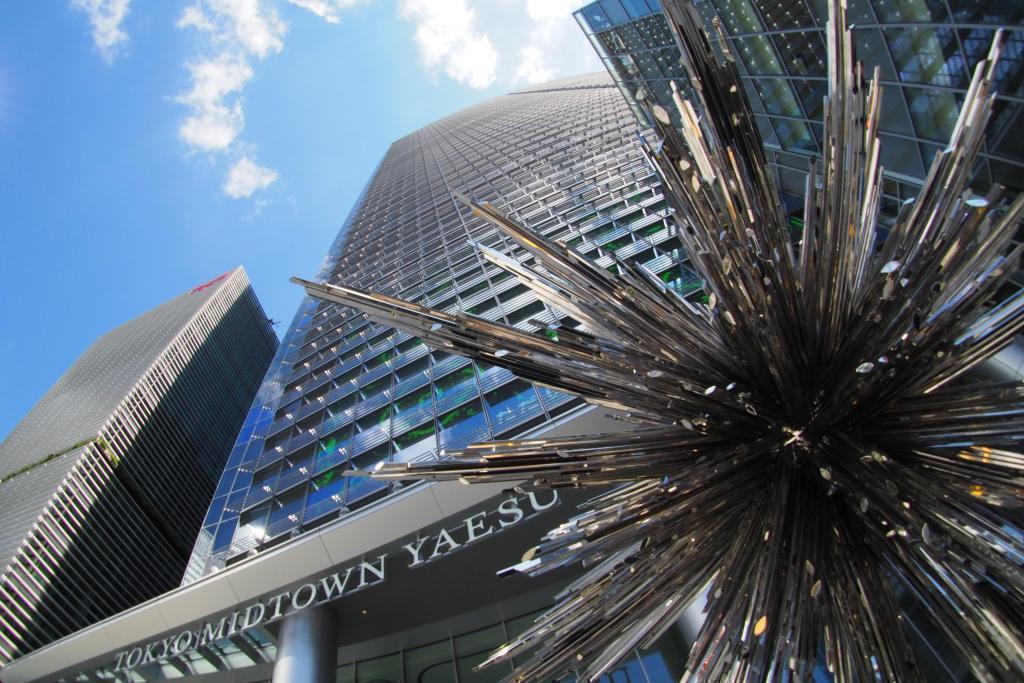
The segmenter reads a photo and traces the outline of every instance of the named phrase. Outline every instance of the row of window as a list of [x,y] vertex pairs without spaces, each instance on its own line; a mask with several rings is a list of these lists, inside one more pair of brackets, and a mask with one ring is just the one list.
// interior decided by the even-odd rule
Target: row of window
[[[480,261],[465,240],[474,238],[507,253],[519,253],[488,224],[455,205],[449,193],[470,188],[477,197],[489,196],[497,207],[561,240],[574,239],[581,223],[600,243],[579,245],[601,259],[616,250],[646,259],[678,259],[677,244],[667,224],[651,225],[660,218],[656,182],[632,135],[637,126],[617,91],[606,82],[599,87],[500,98],[448,118],[393,145],[355,215],[346,224],[349,234],[334,267],[334,280],[534,329],[531,320],[554,323],[554,314],[519,283]],[[264,401],[275,412],[269,425],[263,412],[251,430],[250,443],[236,447],[234,470],[223,479],[204,531],[211,553],[222,557],[276,538],[387,494],[391,489],[373,480],[340,476],[344,468],[362,469],[384,459],[409,460],[496,436],[517,434],[572,405],[571,397],[521,382],[499,368],[480,367],[464,359],[429,352],[415,339],[366,321],[365,316],[327,304],[310,302],[286,337],[287,350]],[[641,234],[636,238],[605,234],[608,227]],[[667,280],[680,280],[678,268]]]

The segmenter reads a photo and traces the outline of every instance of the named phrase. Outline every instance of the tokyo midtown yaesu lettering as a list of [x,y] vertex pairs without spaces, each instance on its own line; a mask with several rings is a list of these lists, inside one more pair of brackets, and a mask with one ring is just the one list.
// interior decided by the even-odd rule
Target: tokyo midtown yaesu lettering
[[302,584],[290,591],[283,591],[267,599],[255,602],[242,609],[237,609],[215,621],[209,620],[196,629],[191,629],[117,654],[115,660],[115,671],[129,670],[138,666],[152,663],[166,657],[179,655],[254,627],[272,622],[288,614],[320,603],[329,601],[383,581],[385,577],[386,554],[381,554],[374,559],[361,561],[357,564]]
[[[490,536],[557,505],[559,501],[557,492],[550,491],[539,494],[528,491],[522,498],[511,496],[505,499],[495,510],[478,512],[463,519],[461,524],[450,530],[442,528],[436,533],[425,535],[417,535],[416,540],[401,546],[409,555],[408,567],[418,567],[444,557],[452,552]],[[522,502],[527,502],[532,512],[524,511]]]
[[[115,657],[115,671],[125,671],[156,662],[167,657],[177,656],[255,627],[273,622],[291,613],[336,599],[384,581],[389,555],[385,552],[345,568],[305,582],[296,587],[237,609],[216,619],[210,619],[197,628],[191,629],[120,652]],[[407,567],[419,567],[442,558],[453,552],[496,534],[556,506],[560,502],[556,491],[540,493],[529,492],[521,496],[509,496],[493,509],[480,511],[463,518],[460,524],[425,534],[417,534],[416,539],[401,546]]]

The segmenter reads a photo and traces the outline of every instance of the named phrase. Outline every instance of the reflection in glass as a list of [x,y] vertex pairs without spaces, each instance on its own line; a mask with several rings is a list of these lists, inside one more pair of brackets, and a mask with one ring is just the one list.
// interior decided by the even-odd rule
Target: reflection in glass
[[752,36],[734,39],[733,43],[739,53],[748,72],[755,75],[784,75],[784,71],[776,55],[769,38],[765,36]]
[[311,481],[310,489],[306,503],[307,515],[316,515],[339,506],[343,498],[346,479],[341,475],[345,467],[341,466],[327,471],[315,477]]
[[403,653],[406,683],[449,683],[455,679],[454,669],[452,659],[452,648],[450,640],[445,640],[433,644],[408,650]]
[[459,683],[497,683],[507,674],[511,672],[511,667],[508,662],[495,664],[480,671],[472,670],[479,664],[495,649],[504,643],[506,638],[503,625],[499,624],[454,638],[454,643],[457,660],[457,671]]
[[282,530],[298,524],[300,514],[303,508],[303,501],[305,493],[304,486],[300,486],[274,499],[267,527],[267,533],[274,536]]
[[942,90],[909,88],[904,90],[911,116],[919,137],[939,141],[947,141],[953,129],[961,106],[962,98],[958,93]]
[[788,32],[773,36],[773,42],[778,52],[780,59],[790,74],[804,76],[826,76],[824,59],[825,49],[823,38],[818,31],[804,31],[802,32]]
[[494,434],[498,434],[527,418],[541,413],[540,402],[532,386],[527,382],[520,380],[515,380],[485,395]]
[[886,29],[885,34],[895,67],[902,82],[935,85],[945,87],[966,88],[968,76],[967,69],[958,47],[957,35],[951,28],[913,27]]
[[442,415],[439,419],[441,434],[441,448],[455,448],[464,446],[487,432],[487,424],[479,400],[476,399]]
[[[949,20],[944,4],[944,0],[873,0],[873,6],[879,22],[887,23],[910,22],[945,22]],[[977,2],[977,0],[966,0],[970,2]]]
[[782,149],[791,149],[807,151],[816,151],[817,146],[806,124],[802,121],[777,118],[772,120]]
[[384,657],[357,663],[355,667],[356,669],[355,683],[402,683],[402,675],[399,654],[395,653]]

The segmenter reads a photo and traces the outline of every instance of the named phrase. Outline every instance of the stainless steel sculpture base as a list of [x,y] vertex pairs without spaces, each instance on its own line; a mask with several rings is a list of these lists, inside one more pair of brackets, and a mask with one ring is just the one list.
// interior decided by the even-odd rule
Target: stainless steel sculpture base
[[530,266],[480,245],[483,256],[520,278],[545,302],[583,325],[530,332],[349,288],[300,280],[310,294],[364,310],[374,319],[409,330],[432,346],[511,369],[520,376],[625,411],[638,428],[630,433],[477,444],[435,462],[383,464],[371,474],[377,478],[520,482],[523,489],[619,485],[587,502],[580,514],[550,532],[511,570],[535,574],[580,561],[589,569],[534,626],[491,655],[490,662],[517,658],[512,680],[549,680],[569,673],[593,681],[636,646],[650,645],[711,582],[704,622],[687,664],[691,678],[710,681],[809,680],[815,667],[824,666],[840,681],[922,679],[905,632],[898,596],[916,604],[979,680],[1024,679],[1024,536],[1018,523],[1024,482],[1024,391],[1020,383],[967,383],[965,373],[1007,345],[1024,325],[1024,294],[994,305],[991,299],[1019,265],[1010,241],[1024,213],[1024,196],[1005,203],[999,188],[980,198],[965,190],[989,118],[999,39],[977,68],[951,141],[935,158],[918,200],[906,203],[884,240],[879,230],[878,73],[867,84],[854,56],[843,4],[831,1],[824,157],[810,165],[802,240],[793,245],[726,39],[712,47],[691,4],[663,2],[691,77],[692,99],[676,94],[682,135],[659,106],[650,108],[658,129],[644,144],[661,176],[687,251],[706,283],[709,306],[691,305],[641,267],[618,260],[614,276],[569,248],[532,233],[486,205],[463,198],[474,214],[489,220],[536,259]]

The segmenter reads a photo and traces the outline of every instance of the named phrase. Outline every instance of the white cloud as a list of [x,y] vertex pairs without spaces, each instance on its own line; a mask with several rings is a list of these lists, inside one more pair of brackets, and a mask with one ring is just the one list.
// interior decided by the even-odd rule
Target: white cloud
[[185,8],[176,24],[179,29],[191,28],[195,28],[201,31],[212,31],[215,27],[213,23],[200,6],[196,5],[192,5]]
[[207,0],[210,10],[220,21],[218,38],[222,40],[234,39],[248,52],[263,60],[270,52],[279,53],[284,45],[283,38],[288,27],[278,16],[273,8],[264,8],[261,0]]
[[571,13],[584,4],[576,0],[525,0],[525,12],[530,26],[520,34],[527,37],[527,43],[517,51],[517,64],[512,79],[513,83],[537,84],[550,80],[557,76],[568,76],[587,70],[598,70],[600,66]]
[[357,4],[363,0],[288,0],[289,3],[306,10],[320,17],[329,23],[340,23],[340,18],[339,11]]
[[191,112],[179,128],[179,137],[193,149],[201,151],[219,151],[227,149],[239,135],[244,126],[244,116],[240,98],[229,105],[224,102],[226,96],[240,91],[253,76],[253,70],[244,58],[226,53],[210,59],[202,60],[189,66],[192,76],[192,87],[190,91],[178,97],[178,101],[188,106]]
[[526,0],[527,15],[535,21],[548,22],[559,22],[569,18],[571,21],[572,12],[588,3],[577,0]]
[[447,75],[454,80],[476,89],[486,88],[495,82],[498,54],[489,36],[478,28],[475,11],[467,7],[465,0],[401,0],[399,4],[399,16],[416,24],[415,38],[423,64],[430,69],[442,68]]
[[[186,64],[191,76],[191,88],[175,99],[189,109],[178,130],[179,137],[193,152],[227,152],[234,149],[246,123],[241,92],[254,75],[251,59],[260,60],[283,49],[287,27],[272,7],[265,7],[261,0],[200,0],[185,8],[176,23],[177,28],[195,30],[199,36],[198,50],[201,56]],[[234,198],[247,197],[273,183],[277,176],[273,170],[258,166],[247,157],[242,157],[230,170],[222,191]]]
[[128,35],[121,25],[129,10],[130,0],[72,0],[72,6],[76,9],[86,13],[92,30],[92,36],[94,43],[105,60],[109,63],[113,61],[116,56],[120,46],[128,40]]
[[234,199],[250,197],[256,191],[264,189],[277,180],[278,174],[271,169],[259,166],[246,156],[238,160],[230,169],[225,183],[222,188],[224,193]]
[[[471,87],[481,89],[499,83],[507,87],[540,83],[557,78],[601,70],[602,66],[571,13],[584,4],[584,0],[495,0],[491,2],[472,2],[468,0],[398,0],[399,17],[412,22],[421,65],[429,70]],[[501,27],[500,31],[489,33],[487,27]]]
[[554,73],[545,63],[545,58],[541,48],[535,45],[530,45],[519,50],[519,62],[514,75],[514,81],[532,84],[541,83],[552,80]]
[[[238,159],[230,169],[221,190],[231,198],[248,197],[272,184],[279,177],[273,169],[258,166],[246,153],[239,157],[239,147],[251,151],[254,147],[239,140],[245,125],[242,91],[255,74],[253,64],[281,51],[288,28],[275,9],[263,0],[196,0],[183,10],[176,23],[179,29],[195,31],[198,38],[197,50],[200,55],[186,64],[191,76],[191,89],[175,98],[189,110],[178,130],[179,137],[192,151],[230,153]],[[288,0],[292,4],[314,13],[329,23],[337,23],[340,19],[338,11],[364,0]]]

